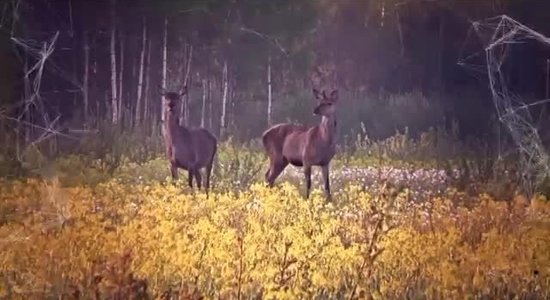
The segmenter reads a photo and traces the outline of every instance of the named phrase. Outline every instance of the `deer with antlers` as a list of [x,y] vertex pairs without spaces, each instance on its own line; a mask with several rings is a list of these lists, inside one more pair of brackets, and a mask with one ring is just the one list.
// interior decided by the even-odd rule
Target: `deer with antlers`
[[336,152],[336,120],[335,116],[338,99],[338,91],[334,90],[328,95],[313,88],[314,95],[318,102],[312,113],[323,117],[319,125],[311,127],[295,124],[284,123],[275,125],[265,131],[262,136],[263,145],[268,155],[270,163],[265,178],[271,188],[277,178],[289,163],[295,166],[303,167],[306,183],[306,198],[309,198],[311,186],[311,172],[312,166],[321,166],[325,193],[328,200],[331,200],[331,196],[329,174],[329,165]]
[[195,178],[198,189],[200,190],[202,178],[200,171],[202,168],[206,168],[206,178],[205,187],[207,195],[210,187],[210,180],[214,157],[217,151],[217,138],[205,128],[199,128],[193,129],[179,125],[177,109],[181,103],[181,99],[187,92],[187,86],[184,86],[180,92],[171,92],[161,91],[163,98],[163,104],[164,124],[163,124],[166,154],[170,164],[171,175],[174,180],[178,180],[178,167],[188,171],[188,183],[191,188],[193,187],[193,178]]

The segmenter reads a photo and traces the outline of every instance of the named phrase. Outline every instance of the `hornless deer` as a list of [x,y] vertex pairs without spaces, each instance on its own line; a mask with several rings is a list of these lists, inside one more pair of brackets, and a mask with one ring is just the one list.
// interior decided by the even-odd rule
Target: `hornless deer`
[[289,163],[295,166],[303,166],[306,183],[306,198],[309,198],[311,186],[311,170],[312,166],[321,166],[324,183],[325,195],[329,201],[331,198],[329,175],[329,164],[336,151],[335,147],[336,123],[335,115],[338,98],[338,90],[332,91],[328,97],[324,91],[322,93],[315,89],[312,90],[318,103],[313,112],[316,115],[321,115],[322,119],[319,125],[312,127],[307,127],[303,125],[291,124],[286,123],[274,125],[263,133],[262,139],[264,147],[269,157],[270,165],[265,175],[266,180],[271,188],[276,179],[286,167]]
[[178,180],[178,167],[188,171],[188,183],[191,188],[193,187],[193,177],[195,177],[199,191],[201,187],[201,178],[200,169],[206,168],[206,184],[205,184],[207,196],[210,185],[210,179],[214,157],[217,151],[217,140],[214,135],[204,128],[191,129],[179,125],[178,119],[177,108],[180,104],[182,96],[187,93],[187,88],[185,85],[180,93],[162,91],[163,99],[164,129],[166,152],[167,157],[170,163],[170,167],[172,178]]

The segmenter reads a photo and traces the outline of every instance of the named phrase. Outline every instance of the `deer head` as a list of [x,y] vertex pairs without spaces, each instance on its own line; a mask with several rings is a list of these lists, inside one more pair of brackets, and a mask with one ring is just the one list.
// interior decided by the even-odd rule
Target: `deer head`
[[175,111],[175,109],[179,103],[180,99],[188,92],[187,86],[185,86],[179,91],[181,92],[167,92],[163,90],[161,90],[161,95],[162,93],[165,109],[169,112],[171,113]]
[[326,91],[320,92],[316,89],[313,90],[314,95],[318,102],[318,103],[313,112],[315,115],[319,115],[329,117],[335,114],[336,110],[336,104],[338,100],[338,90],[333,91],[327,96],[325,92]]

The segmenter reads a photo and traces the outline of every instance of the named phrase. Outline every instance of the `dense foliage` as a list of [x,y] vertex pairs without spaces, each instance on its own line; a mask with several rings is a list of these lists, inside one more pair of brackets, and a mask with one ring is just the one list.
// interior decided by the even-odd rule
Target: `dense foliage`
[[[263,173],[264,159],[257,151],[228,144],[222,147],[215,177],[215,190],[208,199],[204,193],[189,190],[183,182],[171,183],[165,159],[150,159],[139,163],[123,159],[113,171],[100,160],[78,156],[59,158],[53,164],[42,168],[37,178],[5,179],[0,182],[0,296],[10,298],[132,297],[230,299],[238,298],[291,299],[299,298],[378,299],[455,299],[487,297],[492,298],[545,298],[549,296],[550,256],[546,250],[550,245],[550,207],[542,196],[530,202],[519,196],[508,202],[484,194],[467,194],[454,189],[437,171],[403,163],[386,174],[381,164],[372,170],[357,158],[349,158],[358,169],[354,171],[337,161],[334,168],[335,202],[327,203],[318,189],[309,200],[302,199],[302,176],[294,177],[292,168],[280,179],[287,181],[272,190],[257,182]],[[378,174],[371,182],[367,179]]]

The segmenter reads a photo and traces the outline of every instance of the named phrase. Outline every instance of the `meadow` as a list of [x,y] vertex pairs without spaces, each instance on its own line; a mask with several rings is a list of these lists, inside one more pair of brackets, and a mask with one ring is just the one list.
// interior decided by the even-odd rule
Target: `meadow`
[[334,161],[331,175],[335,200],[327,203],[321,190],[319,171],[314,171],[314,190],[311,199],[303,199],[304,188],[301,170],[289,167],[271,190],[263,183],[267,157],[255,143],[242,145],[229,141],[222,144],[214,172],[214,188],[207,199],[205,192],[188,189],[184,173],[179,182],[172,182],[166,161],[154,148],[108,149],[103,156],[75,154],[46,159],[29,151],[33,170],[0,180],[0,298],[15,299],[549,299],[550,293],[550,205],[542,194],[527,200],[499,177],[498,183],[484,177],[483,164],[472,160],[436,162],[420,158],[421,149],[437,149],[442,145],[416,143],[400,134],[382,142],[359,145],[353,154],[341,151]]

